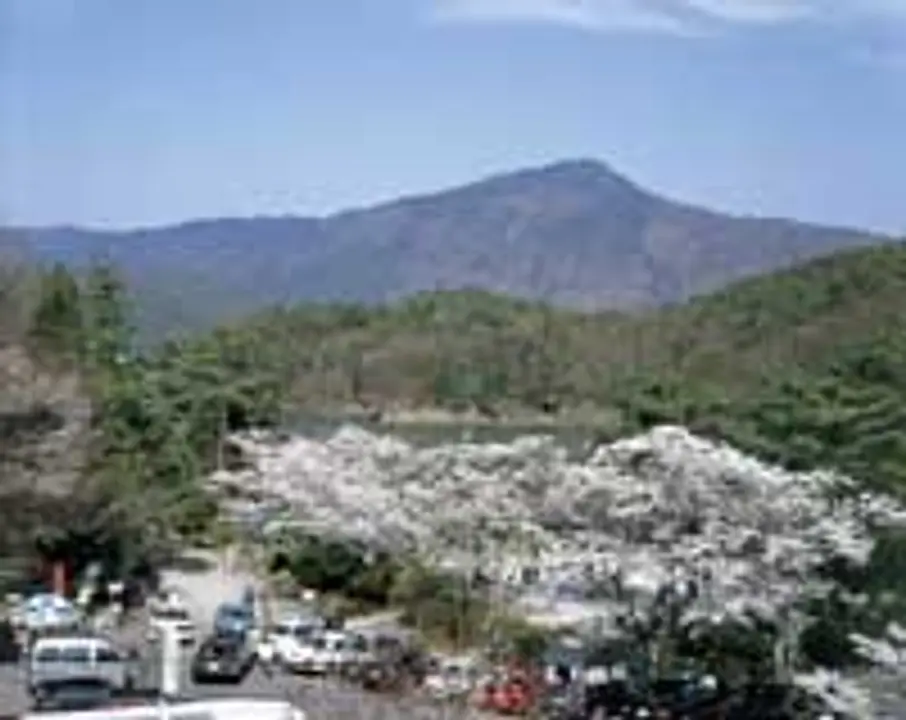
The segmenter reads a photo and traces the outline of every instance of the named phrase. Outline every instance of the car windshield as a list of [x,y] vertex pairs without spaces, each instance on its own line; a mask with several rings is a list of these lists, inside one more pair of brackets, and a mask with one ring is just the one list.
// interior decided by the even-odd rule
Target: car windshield
[[35,656],[37,661],[42,662],[66,662],[87,663],[90,659],[90,652],[88,646],[84,645],[72,645],[70,646],[57,647],[53,646],[39,649]]
[[209,658],[218,659],[226,657],[230,655],[234,652],[235,648],[233,644],[220,640],[218,641],[208,643],[203,649],[203,655]]
[[245,608],[237,606],[222,606],[218,614],[222,619],[243,621],[247,619],[249,615],[247,610]]

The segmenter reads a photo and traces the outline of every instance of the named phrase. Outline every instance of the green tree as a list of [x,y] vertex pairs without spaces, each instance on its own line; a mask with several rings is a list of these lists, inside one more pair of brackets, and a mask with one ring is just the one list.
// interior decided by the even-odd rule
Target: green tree
[[77,361],[81,354],[84,334],[83,307],[81,292],[76,280],[64,265],[57,263],[48,271],[41,272],[38,278],[38,294],[30,323],[29,334],[33,348],[44,358],[52,357],[71,362]]
[[132,318],[132,304],[124,281],[112,265],[99,262],[89,270],[85,283],[84,300],[85,343],[89,370],[96,373],[118,375],[134,356],[136,336]]

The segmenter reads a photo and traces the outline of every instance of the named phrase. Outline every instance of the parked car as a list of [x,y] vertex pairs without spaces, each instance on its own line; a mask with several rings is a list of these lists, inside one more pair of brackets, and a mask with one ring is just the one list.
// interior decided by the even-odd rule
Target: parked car
[[818,698],[810,697],[798,688],[780,683],[764,683],[745,686],[732,693],[725,706],[726,717],[735,720],[796,720],[800,718],[827,718],[831,720],[843,720],[843,716],[826,707]]
[[191,674],[194,682],[199,683],[225,682],[240,683],[252,668],[255,661],[255,656],[242,636],[225,634],[208,637],[199,647],[191,663]]
[[478,680],[470,698],[471,704],[479,710],[488,711],[503,715],[526,715],[536,708],[543,696],[544,678],[537,677],[535,672],[520,668],[510,668],[505,670],[498,670]]
[[313,675],[323,675],[339,670],[342,664],[346,634],[339,631],[324,630],[316,632],[300,646],[300,659],[291,664],[292,669],[301,673]]
[[504,679],[502,673],[494,671],[478,679],[470,695],[470,704],[480,711],[487,712],[492,712],[495,708],[495,702],[498,685],[502,683]]
[[376,650],[377,636],[356,632],[348,632],[341,660],[340,673],[345,680],[355,681],[360,678],[362,669],[376,657]]
[[503,682],[496,686],[493,698],[493,710],[502,715],[526,715],[534,708],[539,696],[537,684],[533,683],[527,675],[519,674],[505,678]]
[[428,659],[418,646],[414,645],[409,637],[393,635],[380,635],[373,638],[371,651],[366,659],[361,665],[358,674],[363,689],[378,692],[391,692],[419,687],[428,673]]
[[426,694],[433,699],[440,700],[448,700],[468,697],[479,680],[479,669],[472,658],[466,658],[449,657],[439,659],[428,672],[423,684]]
[[101,704],[112,697],[132,690],[136,683],[136,669],[131,661],[124,656],[107,639],[91,636],[71,636],[67,637],[45,637],[36,641],[30,654],[27,672],[29,693],[36,707],[59,706],[64,707]]
[[606,682],[587,685],[583,688],[583,700],[585,708],[585,717],[632,718],[636,716],[638,709],[645,706],[645,701],[638,689],[626,679],[618,678],[610,678]]
[[254,616],[253,609],[246,604],[223,603],[216,610],[214,621],[214,633],[226,635],[233,634],[248,634],[254,626]]
[[324,628],[324,622],[319,616],[298,614],[285,617],[276,623],[264,629],[258,642],[257,654],[262,661],[283,664],[288,656],[295,654],[299,643],[309,640],[315,632]]
[[317,674],[326,672],[326,665],[323,654],[315,646],[315,637],[308,635],[288,639],[282,643],[279,658],[279,665],[288,672],[307,674]]
[[16,630],[16,641],[27,655],[34,642],[42,637],[78,634],[84,618],[70,601],[60,596],[50,593],[40,592],[29,596],[20,602],[18,606],[12,608],[11,619]]
[[[539,702],[539,708],[541,716],[549,720],[587,720],[595,717],[594,708],[590,708],[587,703],[586,689],[582,683],[573,682],[552,686],[548,686]],[[611,713],[602,705],[601,717],[614,717],[616,712]],[[623,709],[621,705],[617,710]]]

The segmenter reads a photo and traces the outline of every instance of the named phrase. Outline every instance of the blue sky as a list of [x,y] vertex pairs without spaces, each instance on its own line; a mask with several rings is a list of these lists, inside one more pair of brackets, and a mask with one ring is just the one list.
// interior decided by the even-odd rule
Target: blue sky
[[0,221],[19,224],[157,225],[196,217],[287,213],[318,214],[466,182],[491,173],[572,157],[597,157],[649,188],[676,198],[739,213],[778,215],[906,232],[906,0],[4,0],[0,2]]

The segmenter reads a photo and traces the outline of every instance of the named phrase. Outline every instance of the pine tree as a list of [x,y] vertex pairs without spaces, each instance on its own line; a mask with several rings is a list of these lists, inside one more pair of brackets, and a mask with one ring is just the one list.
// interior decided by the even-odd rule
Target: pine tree
[[38,299],[32,315],[29,333],[34,349],[46,358],[51,358],[71,362],[77,360],[81,355],[84,332],[84,323],[82,297],[77,281],[64,265],[58,263],[39,277]]
[[135,333],[131,316],[132,307],[125,284],[112,265],[100,263],[92,267],[88,274],[85,286],[85,298],[86,350],[90,370],[104,374],[121,375],[121,370],[129,364],[135,353]]

